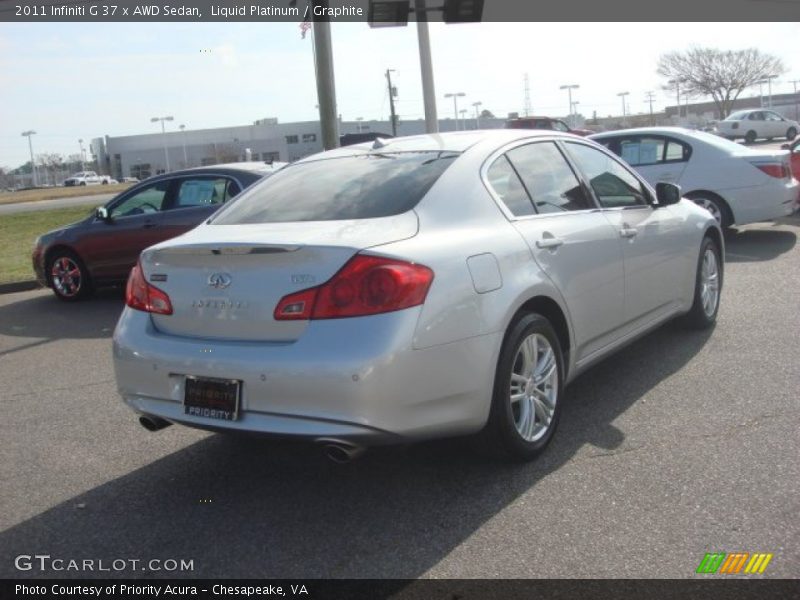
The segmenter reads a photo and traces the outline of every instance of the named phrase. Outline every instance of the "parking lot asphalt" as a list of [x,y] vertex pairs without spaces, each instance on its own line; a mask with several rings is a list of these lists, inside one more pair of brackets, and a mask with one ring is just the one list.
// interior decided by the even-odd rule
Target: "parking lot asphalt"
[[[347,465],[333,464],[310,445],[211,434],[174,426],[153,434],[144,430],[116,396],[109,340],[123,302],[117,290],[80,304],[61,304],[46,290],[0,296],[0,481],[0,577],[182,576],[205,577],[581,577],[701,577],[694,572],[706,552],[767,552],[775,554],[762,577],[800,577],[800,430],[799,307],[800,217],[776,223],[747,226],[728,235],[726,275],[718,324],[711,332],[690,332],[670,323],[593,368],[567,388],[561,424],[553,443],[537,463],[508,465],[474,455],[465,440],[453,440],[376,450]],[[193,559],[194,571],[180,573],[122,571],[107,573],[15,570],[14,557],[23,554],[45,554],[64,559]]]

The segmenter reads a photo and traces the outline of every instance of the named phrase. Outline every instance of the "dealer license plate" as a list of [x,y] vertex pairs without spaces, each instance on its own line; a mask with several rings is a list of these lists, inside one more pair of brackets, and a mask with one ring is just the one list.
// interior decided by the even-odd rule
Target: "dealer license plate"
[[184,413],[189,415],[207,418],[233,421],[238,418],[240,399],[241,381],[235,380],[190,376],[185,377]]

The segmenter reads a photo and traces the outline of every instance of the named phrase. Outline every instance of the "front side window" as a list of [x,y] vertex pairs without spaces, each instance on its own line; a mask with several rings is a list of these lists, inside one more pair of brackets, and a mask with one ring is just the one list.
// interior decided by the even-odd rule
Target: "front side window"
[[400,214],[413,208],[457,157],[459,153],[440,151],[375,153],[299,163],[284,168],[249,190],[239,199],[218,213],[212,224],[231,224],[320,221],[378,218]]
[[776,113],[772,112],[765,112],[764,115],[765,113],[766,120],[773,121],[782,121],[783,119],[781,116]]
[[519,174],[529,194],[538,213],[548,213],[572,211],[595,208],[591,201],[586,195],[578,179],[553,141],[529,144],[512,149],[507,154],[509,160]]
[[163,208],[164,201],[171,182],[168,180],[154,183],[138,191],[124,199],[119,203],[111,208],[110,217],[125,217],[160,212]]
[[605,208],[610,208],[646,205],[648,195],[642,183],[632,174],[614,159],[598,149],[568,141],[566,145],[578,166],[588,179],[591,186],[601,205]]

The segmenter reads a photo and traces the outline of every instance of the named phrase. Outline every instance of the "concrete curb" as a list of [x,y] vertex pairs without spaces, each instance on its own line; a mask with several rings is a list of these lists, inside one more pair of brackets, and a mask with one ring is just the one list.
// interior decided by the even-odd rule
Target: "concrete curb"
[[26,280],[28,281],[23,281],[0,284],[0,294],[5,294],[33,290],[41,287],[38,281],[34,280]]

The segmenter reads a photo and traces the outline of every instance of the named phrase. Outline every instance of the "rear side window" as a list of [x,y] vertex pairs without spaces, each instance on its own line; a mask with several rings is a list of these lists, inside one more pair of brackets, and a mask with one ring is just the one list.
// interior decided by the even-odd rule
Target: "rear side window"
[[239,189],[235,183],[225,178],[205,177],[207,178],[188,178],[181,181],[175,199],[174,208],[195,207],[221,204],[237,193]]
[[522,183],[507,158],[503,155],[493,162],[487,172],[488,182],[497,195],[513,215],[519,217],[535,214],[534,208]]
[[507,153],[508,158],[520,176],[534,204],[536,211],[541,214],[590,209],[595,207],[587,197],[578,179],[555,144],[551,142],[529,144],[515,148]]
[[232,224],[366,219],[397,215],[412,209],[423,197],[459,154],[451,152],[399,152],[395,153],[376,153],[295,164],[281,170],[253,188],[225,209],[213,220],[213,224]]

